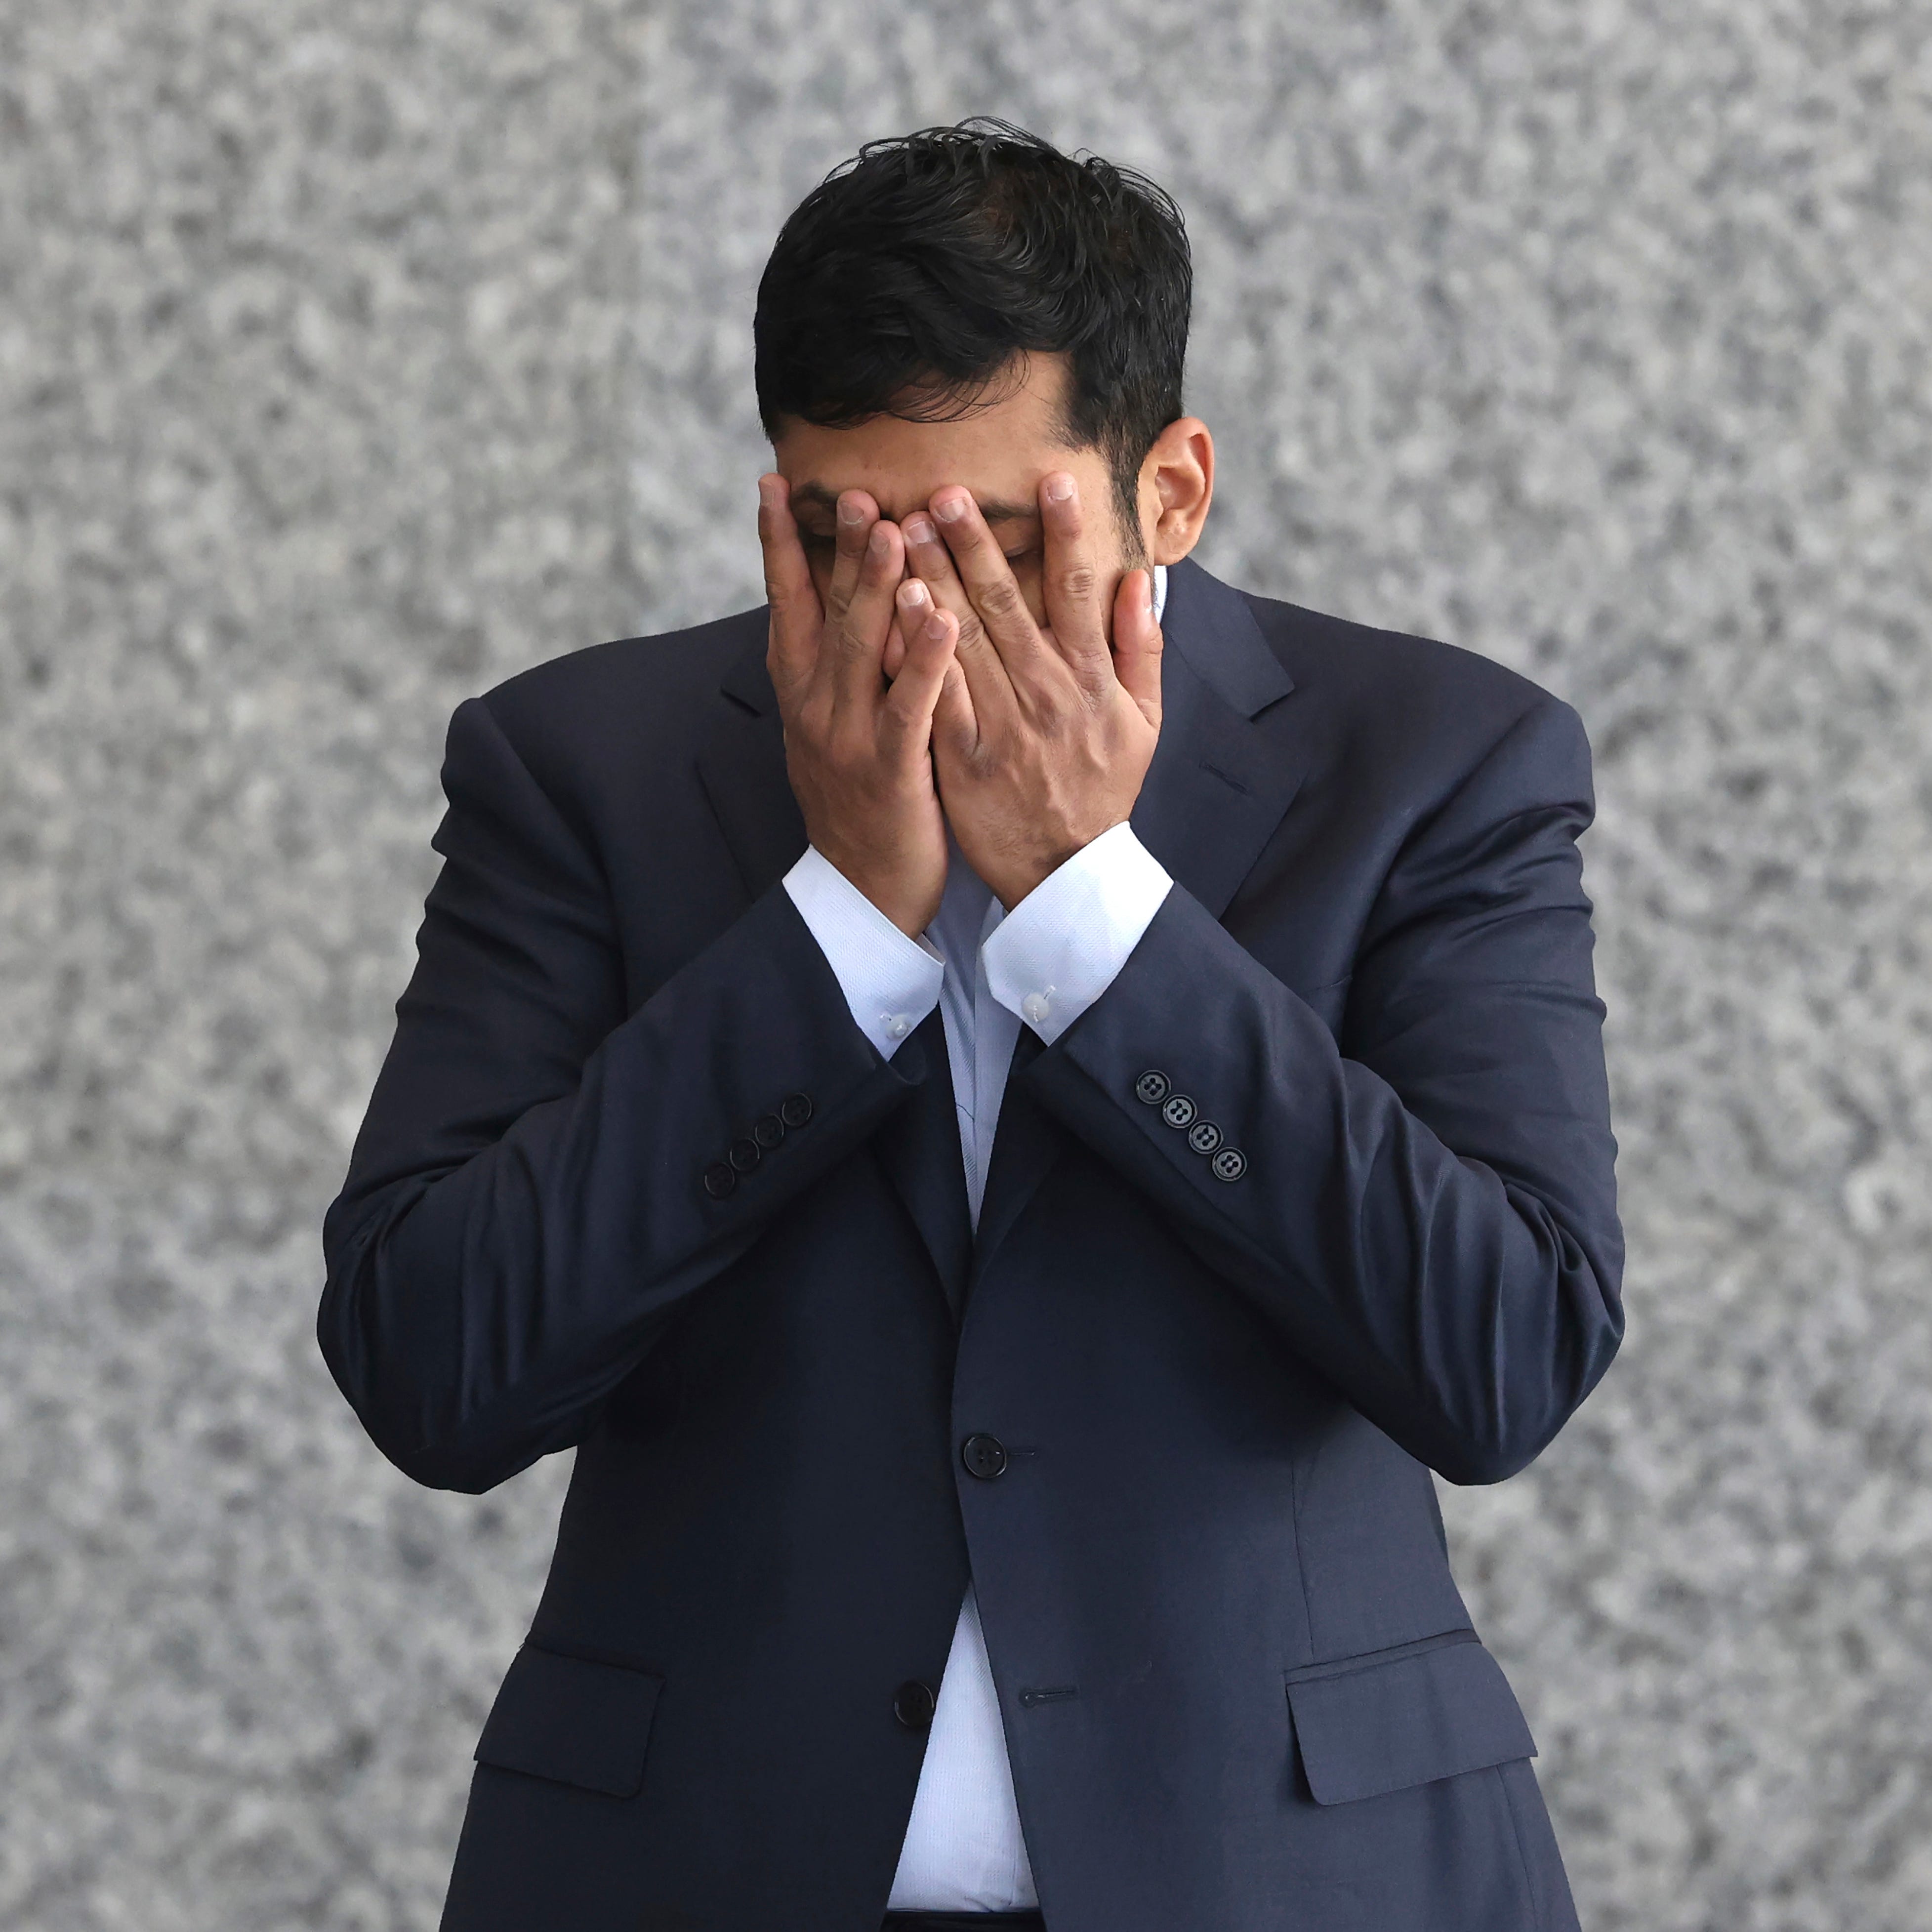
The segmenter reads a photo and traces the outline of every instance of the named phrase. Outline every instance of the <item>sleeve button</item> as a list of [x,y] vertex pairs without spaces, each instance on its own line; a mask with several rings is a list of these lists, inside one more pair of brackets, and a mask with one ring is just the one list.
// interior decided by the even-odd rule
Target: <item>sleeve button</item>
[[802,1127],[812,1118],[814,1109],[813,1102],[808,1095],[800,1092],[788,1096],[782,1102],[778,1111],[782,1124],[789,1130]]
[[714,1199],[724,1199],[733,1192],[737,1184],[737,1175],[731,1166],[724,1162],[717,1162],[706,1167],[701,1178],[706,1193]]
[[783,1140],[786,1130],[784,1123],[777,1114],[770,1114],[760,1118],[752,1126],[752,1136],[760,1146],[768,1151],[775,1148]]
[[1195,1102],[1187,1095],[1176,1094],[1168,1096],[1162,1110],[1162,1118],[1168,1126],[1177,1130],[1186,1128],[1195,1120],[1197,1111]]
[[1215,1154],[1210,1165],[1212,1172],[1216,1178],[1226,1182],[1239,1180],[1246,1172],[1247,1164],[1245,1155],[1240,1149],[1232,1147],[1225,1147]]
[[1158,1106],[1170,1092],[1170,1081],[1164,1072],[1150,1069],[1139,1076],[1135,1084],[1136,1096],[1145,1105]]
[[756,1139],[747,1136],[734,1140],[727,1151],[729,1165],[740,1174],[748,1174],[758,1166],[762,1157],[762,1150]]
[[1213,1154],[1221,1144],[1222,1136],[1217,1124],[1204,1119],[1196,1120],[1188,1132],[1189,1146],[1196,1153],[1204,1156]]

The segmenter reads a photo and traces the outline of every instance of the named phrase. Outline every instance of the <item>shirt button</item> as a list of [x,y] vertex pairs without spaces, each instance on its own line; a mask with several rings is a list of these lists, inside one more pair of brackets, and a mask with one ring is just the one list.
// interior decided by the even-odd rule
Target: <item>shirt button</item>
[[1052,1010],[1052,1000],[1057,988],[1049,986],[1043,989],[1027,994],[1022,1003],[1022,1016],[1029,1024],[1036,1026],[1049,1018]]
[[800,1091],[786,1096],[778,1109],[782,1123],[788,1129],[797,1129],[807,1124],[813,1118],[814,1106],[809,1096]]
[[727,1162],[718,1162],[706,1168],[702,1177],[704,1187],[707,1195],[716,1199],[722,1199],[730,1196],[737,1184],[737,1174]]
[[1195,1102],[1186,1095],[1177,1094],[1169,1096],[1162,1108],[1162,1118],[1168,1125],[1177,1130],[1186,1128],[1195,1119],[1197,1110]]
[[1156,1070],[1148,1070],[1138,1076],[1135,1085],[1136,1096],[1145,1105],[1157,1106],[1167,1097],[1172,1087],[1168,1078],[1164,1072]]
[[762,1157],[762,1149],[754,1138],[746,1137],[733,1141],[728,1150],[728,1159],[730,1167],[740,1174],[748,1173],[758,1165]]
[[776,1114],[768,1114],[758,1120],[752,1129],[752,1136],[760,1146],[769,1151],[784,1139],[786,1130],[784,1123]]
[[888,1013],[880,1016],[881,1027],[887,1037],[896,1041],[904,1038],[909,1029],[909,1021],[904,1013]]
[[930,1726],[936,1706],[936,1695],[931,1687],[919,1680],[909,1680],[898,1686],[892,1696],[892,1712],[900,1724],[910,1730],[923,1730]]
[[1007,1454],[1002,1444],[994,1436],[981,1432],[968,1436],[962,1445],[962,1458],[966,1468],[974,1477],[989,1480],[1003,1474],[1007,1466]]

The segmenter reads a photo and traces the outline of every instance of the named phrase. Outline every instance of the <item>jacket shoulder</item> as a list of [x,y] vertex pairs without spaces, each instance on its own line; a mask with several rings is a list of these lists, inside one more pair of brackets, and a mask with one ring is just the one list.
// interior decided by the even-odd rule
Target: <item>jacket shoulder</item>
[[661,772],[688,769],[706,716],[730,668],[763,647],[767,620],[761,607],[674,632],[615,640],[576,649],[516,673],[470,701],[482,704],[538,785],[569,814],[571,801],[593,799],[621,773],[627,790],[640,771]]
[[1468,730],[1490,740],[1526,715],[1545,710],[1569,710],[1564,701],[1534,681],[1478,652],[1434,639],[1375,627],[1244,591],[1243,594],[1271,650],[1298,683],[1328,692],[1333,701],[1350,708],[1368,707],[1384,719],[1425,721],[1438,734]]
[[1419,812],[1447,797],[1498,753],[1532,786],[1590,802],[1590,750],[1580,718],[1568,703],[1523,675],[1470,649],[1369,626],[1244,592],[1263,638],[1316,713],[1329,758],[1373,789]]

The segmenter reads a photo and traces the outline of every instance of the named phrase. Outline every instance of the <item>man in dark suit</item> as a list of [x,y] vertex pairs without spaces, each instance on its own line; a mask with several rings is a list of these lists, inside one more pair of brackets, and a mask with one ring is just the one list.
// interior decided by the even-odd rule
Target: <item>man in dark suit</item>
[[1497,1481],[1537,1455],[1598,1381],[1618,1343],[1621,1252],[1589,924],[1575,842],[1592,811],[1586,739],[1568,706],[1483,658],[1237,592],[1188,561],[1212,500],[1212,438],[1180,405],[1191,277],[1178,212],[1143,179],[980,122],[869,147],[787,222],[759,291],[757,381],[777,466],[760,484],[769,605],[687,632],[566,655],[458,706],[448,736],[441,854],[395,1036],[326,1233],[323,1352],[374,1440],[420,1481],[478,1492],[566,1446],[578,1452],[548,1586],[486,1726],[444,1923],[454,1932],[818,1932],[1021,1925],[1088,1932],[1525,1932],[1576,1923],[1519,1708],[1452,1582],[1432,1480]]

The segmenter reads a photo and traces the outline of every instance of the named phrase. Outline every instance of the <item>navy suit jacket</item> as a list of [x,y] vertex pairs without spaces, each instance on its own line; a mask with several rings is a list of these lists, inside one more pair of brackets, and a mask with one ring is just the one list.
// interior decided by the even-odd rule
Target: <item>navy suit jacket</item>
[[[764,662],[765,613],[566,655],[458,706],[448,735],[441,855],[394,1036],[326,1232],[320,1343],[340,1388],[383,1452],[424,1484],[479,1492],[573,1444],[577,1462],[542,1602],[484,1729],[444,1924],[453,1932],[876,1932],[925,1745],[911,1685],[938,1684],[970,1568],[1000,1697],[1024,1828],[1049,1932],[1508,1932],[1574,1924],[1522,1714],[1452,1581],[1432,1481],[1493,1482],[1534,1458],[1601,1376],[1619,1340],[1621,1250],[1589,922],[1575,842],[1592,812],[1586,740],[1570,709],[1493,662],[1238,592],[1190,564],[1171,575],[1162,736],[1132,823],[1177,884],[1112,986],[1050,1049],[1022,1033],[974,1236],[938,1016],[882,1060],[779,881],[805,844]],[[1244,1162],[1196,1150],[1178,1094]]]

